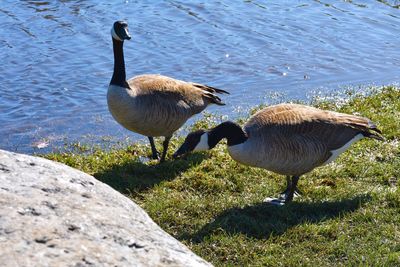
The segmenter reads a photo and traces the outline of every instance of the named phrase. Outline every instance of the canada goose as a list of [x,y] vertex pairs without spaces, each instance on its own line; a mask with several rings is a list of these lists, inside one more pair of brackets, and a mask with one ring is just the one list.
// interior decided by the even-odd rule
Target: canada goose
[[158,153],[155,147],[153,137],[164,136],[163,151],[160,162],[164,161],[172,134],[178,129],[193,115],[201,112],[210,104],[224,105],[219,97],[214,94],[219,93],[229,93],[223,90],[200,84],[177,80],[166,76],[150,74],[137,76],[126,81],[125,65],[123,51],[123,41],[131,39],[128,29],[127,23],[123,21],[116,21],[111,29],[114,57],[114,68],[113,75],[108,88],[107,99],[109,111],[117,122],[127,129],[140,134],[147,136],[149,139],[152,151],[152,159],[158,159]]
[[201,151],[211,149],[223,138],[227,138],[228,152],[235,161],[246,165],[263,168],[279,174],[286,175],[287,181],[287,186],[285,191],[281,193],[281,197],[272,201],[275,204],[282,205],[291,201],[297,191],[297,184],[300,176],[319,166],[326,164],[334,160],[353,143],[365,137],[383,140],[381,136],[377,134],[382,132],[369,119],[357,116],[323,110],[308,106],[296,104],[280,104],[264,108],[251,117],[242,129],[238,124],[228,121],[222,123],[209,131],[199,130],[189,134],[182,145],[174,154],[174,158],[191,151]]

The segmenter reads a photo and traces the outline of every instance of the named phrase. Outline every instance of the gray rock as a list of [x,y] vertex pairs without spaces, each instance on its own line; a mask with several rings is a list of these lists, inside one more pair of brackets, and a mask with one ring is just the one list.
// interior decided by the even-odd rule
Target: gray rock
[[193,253],[186,247],[157,226],[143,210],[129,199],[89,175],[59,163],[36,157],[12,153],[0,150],[0,266],[212,266]]

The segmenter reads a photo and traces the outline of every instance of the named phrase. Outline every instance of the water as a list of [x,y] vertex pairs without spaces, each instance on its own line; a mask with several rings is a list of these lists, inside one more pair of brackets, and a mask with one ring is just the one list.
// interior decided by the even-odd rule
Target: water
[[91,140],[101,143],[105,135],[118,140],[129,136],[135,140],[140,137],[123,129],[109,115],[105,99],[107,87],[112,74],[113,61],[110,29],[113,22],[118,19],[128,20],[133,40],[125,43],[125,52],[128,77],[144,73],[159,73],[181,79],[205,83],[231,91],[231,95],[223,97],[228,105],[221,107],[212,107],[207,110],[235,118],[235,110],[248,108],[265,101],[265,96],[273,92],[281,92],[291,99],[305,99],[313,91],[328,92],[349,85],[389,84],[400,81],[400,1],[240,1],[193,1],[189,3],[174,1],[98,1],[91,0],[26,1],[1,0],[0,5],[0,148],[15,151],[31,153],[48,145],[48,149],[70,141]]

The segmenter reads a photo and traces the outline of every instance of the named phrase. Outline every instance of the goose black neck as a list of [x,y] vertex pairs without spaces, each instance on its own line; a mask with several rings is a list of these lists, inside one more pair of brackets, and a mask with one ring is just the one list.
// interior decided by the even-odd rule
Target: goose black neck
[[247,135],[239,125],[235,123],[230,121],[225,121],[227,122],[224,122],[212,129],[208,132],[208,144],[210,148],[211,148],[215,147],[218,142],[224,138],[228,139],[227,140],[227,145],[230,146],[240,144],[246,141],[248,137]]
[[126,87],[126,76],[124,59],[123,48],[123,41],[119,41],[113,38],[112,37],[113,43],[114,63],[114,70],[112,78],[110,84],[115,85],[121,86],[122,87]]

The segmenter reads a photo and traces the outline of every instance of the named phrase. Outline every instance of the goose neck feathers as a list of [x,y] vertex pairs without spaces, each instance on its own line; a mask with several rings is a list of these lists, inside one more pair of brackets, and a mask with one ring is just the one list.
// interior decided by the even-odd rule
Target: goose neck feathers
[[233,122],[229,121],[222,123],[209,131],[208,136],[208,142],[210,149],[216,146],[216,145],[221,139],[226,138],[228,146],[232,146],[243,143],[248,139],[247,135],[239,125]]
[[128,88],[129,86],[126,81],[126,77],[125,66],[123,48],[123,41],[119,41],[113,38],[112,37],[113,42],[114,62],[114,68],[113,75],[111,80],[110,85],[115,85]]

